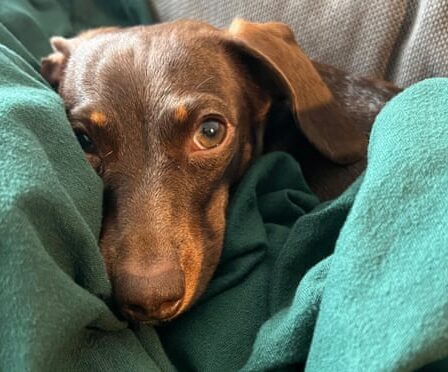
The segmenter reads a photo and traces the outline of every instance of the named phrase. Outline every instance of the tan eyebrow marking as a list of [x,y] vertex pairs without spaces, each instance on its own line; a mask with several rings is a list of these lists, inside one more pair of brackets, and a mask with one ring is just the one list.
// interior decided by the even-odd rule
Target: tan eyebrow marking
[[103,113],[99,111],[93,111],[90,115],[90,117],[89,118],[92,123],[100,127],[102,127],[106,125],[107,119],[106,115]]
[[175,109],[174,114],[175,119],[179,122],[185,122],[188,116],[188,112],[185,106],[184,105],[180,105]]

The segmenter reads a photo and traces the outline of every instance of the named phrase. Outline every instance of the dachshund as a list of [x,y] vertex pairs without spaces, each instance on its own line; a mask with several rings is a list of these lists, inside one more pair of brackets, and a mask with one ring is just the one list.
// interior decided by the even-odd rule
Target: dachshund
[[114,300],[121,316],[134,321],[152,323],[170,320],[187,310],[204,291],[218,263],[223,245],[229,189],[239,181],[253,160],[265,152],[276,150],[288,151],[298,159],[310,188],[323,200],[335,198],[365,169],[369,131],[378,112],[400,89],[387,82],[351,76],[333,67],[311,61],[298,45],[290,28],[282,23],[252,23],[236,18],[228,29],[219,29],[203,22],[188,20],[125,28],[103,28],[86,31],[73,38],[54,37],[50,40],[54,52],[42,60],[41,73],[62,97],[74,132],[90,163],[104,182],[104,212],[100,247],[112,285]]

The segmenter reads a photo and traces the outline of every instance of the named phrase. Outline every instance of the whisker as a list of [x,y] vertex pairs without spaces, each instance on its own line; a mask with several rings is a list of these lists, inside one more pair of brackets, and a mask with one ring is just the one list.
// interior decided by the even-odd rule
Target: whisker
[[207,78],[196,87],[196,89],[198,89],[203,85],[214,78],[214,76],[211,76]]

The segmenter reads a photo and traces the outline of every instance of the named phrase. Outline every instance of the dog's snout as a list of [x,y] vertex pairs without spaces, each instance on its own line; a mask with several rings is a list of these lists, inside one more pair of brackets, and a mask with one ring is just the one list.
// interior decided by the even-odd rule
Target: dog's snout
[[137,275],[132,272],[123,272],[113,280],[114,295],[120,311],[126,318],[137,321],[144,322],[163,320],[169,319],[174,316],[181,303],[185,291],[184,276],[180,268],[173,263],[169,262],[155,264],[148,267],[143,274],[140,271]]

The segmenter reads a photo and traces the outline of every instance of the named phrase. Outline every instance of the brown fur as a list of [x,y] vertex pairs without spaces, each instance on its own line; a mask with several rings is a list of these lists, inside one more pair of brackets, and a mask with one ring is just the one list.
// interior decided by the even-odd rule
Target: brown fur
[[[64,100],[74,131],[86,133],[95,145],[87,150],[87,157],[104,181],[105,188],[103,229],[100,244],[118,307],[125,317],[141,321],[169,320],[188,309],[205,289],[217,265],[222,248],[229,189],[243,175],[253,158],[265,151],[280,149],[290,151],[300,160],[310,186],[323,200],[338,195],[364,168],[367,136],[376,113],[399,89],[387,84],[349,76],[331,67],[311,62],[299,47],[288,27],[278,23],[257,24],[236,20],[228,30],[220,30],[202,22],[184,21],[123,29],[112,28],[89,31],[74,39],[52,38],[54,53],[42,60],[42,73],[58,90]],[[204,150],[197,147],[192,138],[201,124],[210,119],[219,121],[227,133],[222,143]],[[269,119],[282,102],[287,102],[300,130],[292,126],[283,129],[266,127]]]

